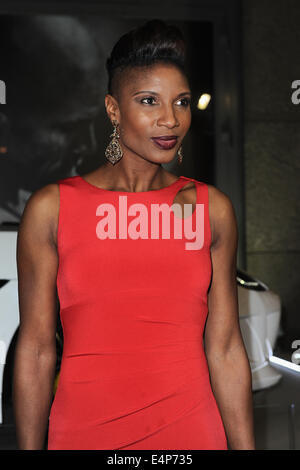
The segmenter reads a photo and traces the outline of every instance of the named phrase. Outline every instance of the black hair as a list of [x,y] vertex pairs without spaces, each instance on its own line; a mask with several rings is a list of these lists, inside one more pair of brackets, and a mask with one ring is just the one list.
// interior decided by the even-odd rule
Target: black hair
[[115,94],[119,84],[121,73],[126,69],[149,66],[159,63],[163,63],[172,64],[178,67],[186,77],[185,62],[186,43],[182,33],[176,26],[167,24],[163,21],[158,19],[154,19],[147,22],[140,27],[132,30],[122,36],[114,46],[109,57],[106,59],[106,67],[108,74],[108,93],[112,95]]

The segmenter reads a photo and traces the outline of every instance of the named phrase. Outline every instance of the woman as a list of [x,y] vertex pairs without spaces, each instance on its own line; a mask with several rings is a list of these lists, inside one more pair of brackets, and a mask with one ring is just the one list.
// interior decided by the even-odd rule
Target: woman
[[[107,114],[115,129],[106,151],[107,162],[89,174],[69,177],[44,187],[34,193],[26,205],[18,235],[18,269],[21,324],[15,358],[14,381],[14,399],[18,441],[20,449],[42,449],[50,410],[48,449],[228,449],[254,449],[252,406],[251,373],[238,322],[236,275],[237,226],[233,207],[228,197],[216,188],[191,178],[176,176],[164,170],[162,165],[171,162],[177,154],[182,159],[182,142],[191,124],[190,89],[184,66],[184,41],[179,30],[156,19],[123,36],[115,46],[107,63],[109,82],[105,103]],[[59,384],[52,407],[51,403],[55,364],[55,334],[57,293],[60,301],[60,313],[64,334],[64,347]],[[162,225],[169,219],[171,230],[158,228],[157,205],[163,205]],[[191,242],[191,234],[199,237],[196,245]]]

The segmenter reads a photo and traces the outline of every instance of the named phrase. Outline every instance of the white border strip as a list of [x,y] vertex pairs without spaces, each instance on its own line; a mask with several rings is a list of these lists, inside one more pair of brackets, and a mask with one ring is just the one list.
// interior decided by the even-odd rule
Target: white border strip
[[268,357],[270,358],[269,359],[270,363],[278,364],[279,365],[289,369],[293,370],[297,372],[300,372],[300,365],[298,365],[289,361],[283,359],[272,355]]

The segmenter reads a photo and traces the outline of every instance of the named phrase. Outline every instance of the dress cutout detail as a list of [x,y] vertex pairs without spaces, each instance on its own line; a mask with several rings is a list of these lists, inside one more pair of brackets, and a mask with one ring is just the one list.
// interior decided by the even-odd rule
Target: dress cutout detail
[[[196,449],[227,450],[227,441],[220,413],[211,387],[208,366],[204,350],[203,333],[208,312],[207,297],[212,271],[210,250],[211,236],[209,220],[208,187],[204,182],[182,176],[170,186],[157,190],[136,193],[104,190],[89,183],[80,176],[73,176],[59,180],[60,203],[57,240],[59,259],[57,290],[60,302],[60,315],[64,336],[64,344],[59,382],[49,416],[48,449],[82,450],[87,449],[162,449]],[[191,181],[195,182],[198,205],[204,207],[203,220],[197,220],[203,230],[203,243],[201,249],[187,249],[186,243],[194,242],[185,236],[196,223],[196,208],[187,219],[187,230],[181,238],[174,238],[174,212],[170,212],[170,235],[163,223],[159,224],[158,237],[154,218],[156,206],[165,203],[170,207],[178,191]],[[103,219],[110,220],[110,235],[116,233],[116,238],[101,238],[104,232]],[[127,216],[118,217],[121,212],[121,205],[127,208]],[[136,232],[148,233],[148,238],[137,238]],[[140,225],[134,222],[141,214]],[[127,232],[127,239],[118,236]],[[119,196],[128,196],[120,202]]]

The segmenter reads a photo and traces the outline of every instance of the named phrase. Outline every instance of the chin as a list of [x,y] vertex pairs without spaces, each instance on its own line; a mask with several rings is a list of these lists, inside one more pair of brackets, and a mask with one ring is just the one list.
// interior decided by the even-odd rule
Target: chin
[[149,161],[153,163],[160,164],[166,164],[171,163],[174,159],[177,153],[162,151],[166,153],[162,155],[161,153],[153,158],[153,154],[151,158],[145,158]]

